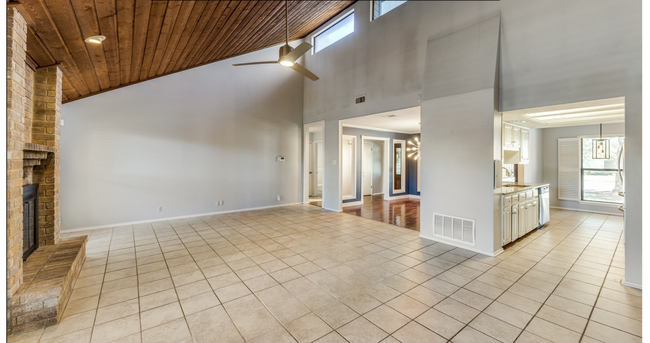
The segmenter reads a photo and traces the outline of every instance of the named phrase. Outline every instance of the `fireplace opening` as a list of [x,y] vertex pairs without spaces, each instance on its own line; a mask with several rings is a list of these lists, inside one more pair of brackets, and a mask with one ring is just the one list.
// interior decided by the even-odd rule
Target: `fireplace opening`
[[38,184],[33,184],[29,185],[23,186],[23,259],[26,260],[38,247]]

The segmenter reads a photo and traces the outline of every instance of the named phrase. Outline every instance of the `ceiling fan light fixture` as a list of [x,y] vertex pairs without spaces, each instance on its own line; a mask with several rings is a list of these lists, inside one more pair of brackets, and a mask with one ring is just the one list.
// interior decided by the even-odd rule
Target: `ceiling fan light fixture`
[[105,36],[101,35],[94,35],[96,36],[91,36],[86,38],[85,41],[87,43],[97,44],[101,44],[106,38]]
[[286,67],[290,67],[294,65],[294,62],[287,60],[282,60],[279,62],[282,66]]

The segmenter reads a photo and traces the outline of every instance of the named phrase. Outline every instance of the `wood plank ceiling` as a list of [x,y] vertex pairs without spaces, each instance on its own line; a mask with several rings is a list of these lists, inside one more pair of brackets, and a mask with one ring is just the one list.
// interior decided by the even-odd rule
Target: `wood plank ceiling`
[[[63,103],[71,101],[120,87],[251,52],[282,43],[285,39],[284,12],[284,1],[243,1],[83,0],[19,0],[18,9],[28,22],[27,49],[28,59],[37,67],[60,64],[64,71],[63,84]],[[304,37],[356,1],[288,1],[290,40]],[[107,37],[103,44],[84,43],[85,38],[100,34]]]

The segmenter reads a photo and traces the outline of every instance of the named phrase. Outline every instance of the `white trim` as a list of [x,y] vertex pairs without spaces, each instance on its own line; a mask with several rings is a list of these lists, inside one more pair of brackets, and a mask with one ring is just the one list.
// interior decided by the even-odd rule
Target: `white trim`
[[409,194],[406,194],[402,195],[396,195],[390,196],[383,200],[394,200],[405,199],[409,199],[410,197],[410,195]]
[[[344,163],[342,156],[343,146],[342,140],[353,140],[351,153],[352,155],[351,178],[351,194],[343,195],[343,188],[341,192],[342,196],[342,200],[352,199],[356,199],[357,195],[357,165],[358,157],[357,159],[358,151],[358,140],[356,135],[347,135],[341,134],[341,171]],[[342,171],[340,176],[343,177]]]
[[624,205],[621,203],[622,204],[616,203],[602,202],[592,201],[578,200],[577,202],[580,204],[588,205],[603,206],[607,207],[611,207],[615,209],[619,207],[617,206]]
[[241,209],[231,210],[215,212],[194,214],[170,217],[136,221],[101,225],[92,226],[79,228],[60,230],[61,233],[84,231],[91,230],[111,228],[122,226],[157,222],[180,219],[198,217],[212,215],[231,213],[251,211],[265,209],[289,206],[303,204],[299,202],[286,204],[276,205],[258,207]]
[[[383,190],[387,190],[383,192],[384,196],[384,200],[388,200],[389,196],[389,192],[387,191],[389,188],[389,170],[388,166],[390,161],[389,154],[389,148],[390,138],[386,137],[380,137],[361,135],[361,142],[360,146],[363,147],[366,140],[384,141],[384,156],[382,166],[382,176],[383,174],[382,186]],[[363,175],[363,149],[362,147],[361,150],[361,175]],[[363,185],[362,187],[362,197],[363,195]],[[363,176],[362,177],[362,186],[363,184]]]
[[442,238],[444,237],[437,236],[433,237],[420,233],[420,237],[429,240],[446,244],[452,246],[475,252],[481,254],[489,256],[494,257],[498,254],[500,254],[499,250],[502,250],[502,248],[494,252],[486,252],[475,248],[474,246],[461,244],[457,241],[449,240]]
[[642,285],[640,284],[629,282],[623,279],[621,282],[622,285],[634,288],[641,290],[642,290]]
[[[390,156],[392,157],[391,162],[391,166],[393,167],[393,171],[391,175],[393,182],[393,193],[401,193],[406,192],[405,186],[407,177],[406,176],[406,163],[407,159],[406,154],[406,140],[398,139],[392,139],[391,152]],[[395,188],[395,177],[396,173],[395,166],[395,147],[397,144],[401,144],[401,168],[400,172],[401,180],[401,187],[398,189]]]
[[[310,154],[309,149],[309,127],[321,126],[323,134],[323,141],[325,132],[324,128],[325,126],[324,120],[315,122],[303,124],[303,199],[302,197],[303,204],[309,204],[309,184],[310,180],[309,173],[309,168]],[[325,187],[323,187],[321,198],[324,198]],[[323,180],[325,180],[325,170],[323,170]],[[324,155],[322,158],[324,159]]]
[[503,248],[501,248],[495,252],[494,255],[495,257],[499,255],[505,251]]
[[407,134],[411,135],[416,134],[420,134],[419,130],[415,132],[404,131],[400,131],[389,129],[379,128],[367,126],[348,124],[343,124],[343,128],[344,127],[369,130],[374,131],[389,132],[394,133]]
[[621,213],[596,211],[583,209],[577,209],[564,207],[554,206],[550,206],[550,208],[564,210],[574,211],[583,212],[587,212],[599,214],[603,214],[617,216],[625,216]]
[[344,202],[342,205],[342,207],[347,207],[354,206],[363,205],[363,200],[359,201],[351,202]]
[[420,200],[420,195],[416,195],[410,194],[409,197],[409,199],[415,199]]
[[343,133],[342,124],[340,120],[338,122],[338,133],[337,148],[337,152],[338,158],[337,156],[338,184],[338,208],[335,212],[341,212],[343,207],[342,205],[343,201],[342,196],[342,149],[341,145]]
[[333,209],[323,206],[322,209],[333,212],[342,212],[342,209],[338,209],[338,210]]

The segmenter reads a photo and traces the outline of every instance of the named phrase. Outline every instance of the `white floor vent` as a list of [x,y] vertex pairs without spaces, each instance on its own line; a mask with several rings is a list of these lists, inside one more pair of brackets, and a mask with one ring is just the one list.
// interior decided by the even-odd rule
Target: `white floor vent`
[[475,245],[475,221],[473,220],[434,213],[434,235],[439,236],[469,244]]

